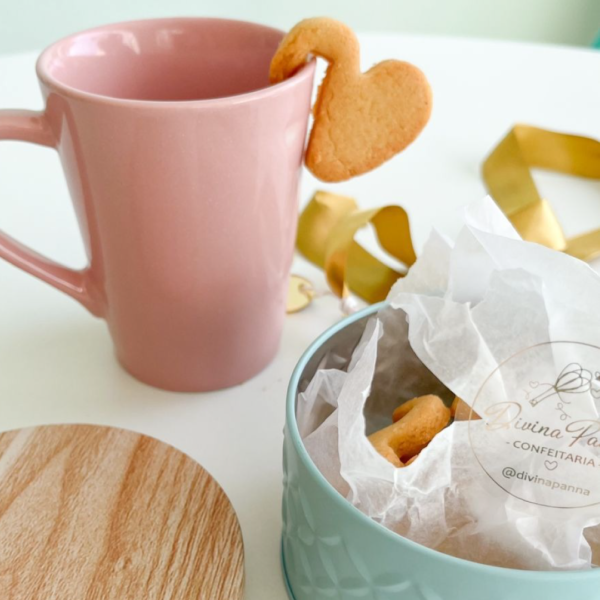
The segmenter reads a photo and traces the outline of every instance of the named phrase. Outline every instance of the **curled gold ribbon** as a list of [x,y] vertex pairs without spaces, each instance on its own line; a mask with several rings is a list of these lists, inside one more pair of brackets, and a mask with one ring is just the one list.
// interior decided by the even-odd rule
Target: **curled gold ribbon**
[[[410,230],[408,215],[402,207],[391,205],[373,209],[360,210],[354,199],[322,191],[317,191],[301,215],[298,228],[297,248],[307,259],[324,270],[331,289],[340,298],[346,297],[350,290],[370,304],[385,299],[390,289],[397,279],[404,276],[409,267],[416,261]],[[395,270],[372,255],[353,239],[357,231],[370,223],[373,227],[382,248],[406,267],[404,271]]]
[[590,138],[555,132],[524,125],[516,125],[492,152],[483,164],[483,177],[489,192],[523,238],[567,253],[583,260],[590,260],[600,255],[600,228],[592,231],[567,239],[557,218],[548,202],[541,198],[530,171],[536,167],[587,178],[600,179],[600,142]]

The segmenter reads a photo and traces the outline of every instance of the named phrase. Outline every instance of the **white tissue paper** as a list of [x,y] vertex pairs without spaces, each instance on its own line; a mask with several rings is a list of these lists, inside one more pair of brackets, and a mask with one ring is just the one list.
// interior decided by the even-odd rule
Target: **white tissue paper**
[[[491,199],[487,198],[465,210],[465,224],[454,245],[434,230],[415,266],[391,289],[387,306],[368,322],[361,340],[344,368],[320,368],[298,400],[297,413],[301,436],[312,459],[331,484],[362,512],[399,534],[424,545],[464,559],[501,566],[535,570],[591,568],[600,558],[600,475],[600,348],[600,276],[582,261],[522,240]],[[434,438],[411,465],[397,469],[374,450],[366,436],[391,423],[391,413],[401,402],[425,394],[438,394],[448,406],[457,394],[484,419],[456,420]]]

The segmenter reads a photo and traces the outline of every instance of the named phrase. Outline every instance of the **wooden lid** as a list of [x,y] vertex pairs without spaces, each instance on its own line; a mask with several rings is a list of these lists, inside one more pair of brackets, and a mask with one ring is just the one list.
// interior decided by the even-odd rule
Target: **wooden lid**
[[241,600],[243,593],[243,542],[237,517],[223,490],[201,466],[173,447],[146,436],[123,430],[97,426],[68,425],[37,427],[0,434],[0,599],[24,600]]

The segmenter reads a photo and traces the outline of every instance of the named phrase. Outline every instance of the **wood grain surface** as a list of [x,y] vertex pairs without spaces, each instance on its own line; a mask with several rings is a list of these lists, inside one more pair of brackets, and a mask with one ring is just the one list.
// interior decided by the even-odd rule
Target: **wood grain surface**
[[243,593],[243,542],[237,516],[224,492],[206,471],[189,457],[164,443],[136,433],[107,427],[80,425],[32,427],[0,434],[0,600],[241,600]]

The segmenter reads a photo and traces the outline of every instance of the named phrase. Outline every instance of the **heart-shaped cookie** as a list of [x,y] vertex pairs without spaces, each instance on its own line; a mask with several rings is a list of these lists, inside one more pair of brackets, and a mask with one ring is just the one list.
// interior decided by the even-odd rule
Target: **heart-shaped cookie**
[[310,171],[323,181],[334,182],[342,181],[374,169],[408,146],[419,134],[429,119],[432,102],[431,89],[424,75],[417,67],[405,62],[389,60],[377,64],[364,74],[360,72],[358,40],[352,31],[343,24],[328,18],[312,18],[300,22],[283,39],[271,63],[270,78],[272,83],[283,81],[303,66],[310,55],[320,56],[330,63],[318,93],[313,110],[314,122],[307,147],[305,161]]

